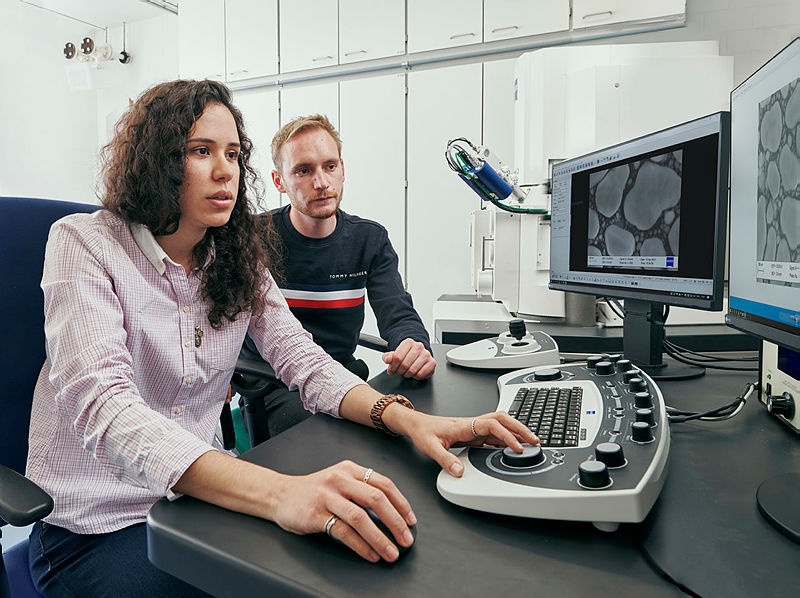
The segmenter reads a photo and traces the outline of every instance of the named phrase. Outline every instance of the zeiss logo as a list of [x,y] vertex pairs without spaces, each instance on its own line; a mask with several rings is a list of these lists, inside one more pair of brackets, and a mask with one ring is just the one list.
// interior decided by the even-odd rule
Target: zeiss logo
[[584,413],[587,415],[592,415],[596,414],[596,411],[594,410],[588,410]]

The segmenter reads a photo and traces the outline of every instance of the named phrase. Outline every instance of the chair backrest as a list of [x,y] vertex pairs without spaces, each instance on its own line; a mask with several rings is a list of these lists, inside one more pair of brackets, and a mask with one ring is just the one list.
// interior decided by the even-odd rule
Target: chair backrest
[[43,300],[40,284],[43,269],[44,249],[52,223],[68,214],[95,211],[100,206],[34,198],[0,197],[0,463],[24,474],[28,446],[27,442],[33,390],[45,358]]

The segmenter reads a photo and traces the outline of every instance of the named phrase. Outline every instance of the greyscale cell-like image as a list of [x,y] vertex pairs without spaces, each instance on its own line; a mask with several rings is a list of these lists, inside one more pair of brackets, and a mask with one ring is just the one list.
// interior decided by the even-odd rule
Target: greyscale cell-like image
[[[800,263],[800,157],[800,141],[800,79],[796,79],[762,101],[759,105],[758,191],[757,220],[757,261]],[[775,280],[761,279],[762,282],[784,285],[795,284]]]
[[677,150],[590,174],[589,179],[589,189],[588,256],[678,256],[680,229],[680,209],[683,150]]

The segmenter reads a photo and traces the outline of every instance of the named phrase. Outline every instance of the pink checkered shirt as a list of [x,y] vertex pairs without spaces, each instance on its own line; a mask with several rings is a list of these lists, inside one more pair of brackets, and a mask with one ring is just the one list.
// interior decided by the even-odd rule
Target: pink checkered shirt
[[[200,270],[189,274],[166,255],[145,226],[129,225],[105,209],[91,214],[71,215],[53,224],[47,246],[43,278],[47,358],[35,388],[30,427],[27,475],[54,496],[55,509],[45,521],[81,533],[104,533],[145,521],[148,510],[159,497],[172,496],[171,488],[196,458],[218,447],[214,440],[216,425],[244,336],[249,332],[261,353],[290,389],[299,388],[306,408],[338,416],[338,405],[348,390],[363,382],[343,368],[320,349],[292,315],[271,277],[263,289],[268,304],[262,317],[243,314],[217,331],[207,323],[208,306],[200,298]],[[195,346],[195,326],[203,331],[200,348]]]

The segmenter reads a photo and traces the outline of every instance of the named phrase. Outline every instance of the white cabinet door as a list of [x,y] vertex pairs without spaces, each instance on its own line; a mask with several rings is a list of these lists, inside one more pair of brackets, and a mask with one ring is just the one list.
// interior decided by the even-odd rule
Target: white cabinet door
[[225,81],[226,70],[225,65],[225,0],[194,0],[190,2],[184,2],[178,14],[179,60],[179,73],[182,78],[202,79],[207,78],[221,81]]
[[435,300],[443,293],[471,293],[470,213],[480,207],[481,200],[447,165],[443,154],[448,140],[463,136],[477,145],[481,135],[481,64],[471,64],[409,73],[408,105],[408,222],[407,259],[408,289],[429,332],[433,333],[432,311]]
[[274,88],[256,88],[258,89],[234,91],[234,103],[242,113],[247,134],[253,144],[253,148],[250,163],[259,173],[263,184],[263,189],[249,192],[251,199],[264,198],[260,209],[266,210],[278,207],[280,203],[280,196],[271,181],[271,172],[273,168],[270,150],[271,141],[279,126],[278,101],[278,90]]
[[281,126],[299,116],[305,116],[319,113],[325,115],[338,130],[339,123],[339,82],[329,82],[289,87],[281,89],[280,106]]
[[[345,81],[340,82],[340,105],[341,123],[340,132],[343,139],[343,156],[345,167],[345,190],[341,207],[344,211],[378,222],[388,230],[390,240],[399,257],[399,270],[404,279],[406,238],[405,195],[405,75],[393,75]],[[364,333],[378,334],[377,324],[370,308],[365,315]]]
[[434,2],[427,0],[407,0],[408,18],[408,52],[412,53],[478,43],[482,43],[482,0],[441,0]]
[[570,9],[569,0],[484,0],[484,42],[568,30]]
[[337,0],[287,0],[280,3],[280,72],[296,71],[338,64],[338,15]]
[[278,70],[278,61],[277,0],[225,0],[225,21],[227,56],[227,81],[233,81],[275,74]]
[[339,63],[345,63],[383,57],[401,55],[405,53],[405,3],[397,0],[339,0]]
[[578,29],[641,20],[685,14],[686,0],[650,0],[646,1],[638,0],[573,0],[573,28]]

